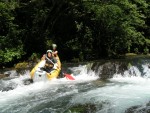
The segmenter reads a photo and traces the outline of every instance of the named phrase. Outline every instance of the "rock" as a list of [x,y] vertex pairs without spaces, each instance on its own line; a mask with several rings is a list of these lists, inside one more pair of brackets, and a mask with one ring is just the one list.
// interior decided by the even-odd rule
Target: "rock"
[[0,79],[4,78],[9,76],[9,74],[0,74]]
[[136,56],[138,54],[132,53],[126,53],[125,56]]
[[17,64],[16,63],[15,69],[20,69],[27,68],[28,64],[27,62],[22,62]]
[[4,88],[3,87],[2,92],[12,90],[15,88],[11,87],[5,87],[7,88]]
[[26,79],[24,80],[23,81],[24,85],[28,85],[34,82],[33,81],[32,79]]
[[89,103],[87,104],[81,105],[81,104],[73,106],[66,111],[66,112],[77,113],[95,113],[97,108],[96,109],[96,105],[95,104],[91,104]]

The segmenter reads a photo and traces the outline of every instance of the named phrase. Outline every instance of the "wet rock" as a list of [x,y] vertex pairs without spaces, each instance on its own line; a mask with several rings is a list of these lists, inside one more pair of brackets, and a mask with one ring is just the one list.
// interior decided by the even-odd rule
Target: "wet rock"
[[20,62],[22,63],[17,63],[15,67],[15,69],[25,68],[29,65],[28,64],[27,62]]
[[2,92],[11,90],[15,89],[12,87],[6,87],[2,89]]
[[103,60],[95,61],[92,63],[91,70],[93,70],[98,76],[99,74],[100,79],[105,80],[113,77],[115,73],[116,74],[119,74],[123,76],[124,76],[124,72],[127,71],[132,71],[131,73],[129,72],[130,75],[132,76],[132,75],[136,76],[135,71],[134,69],[138,69],[141,73],[141,76],[144,76],[145,75],[143,67],[143,65],[148,65],[148,69],[150,69],[150,65],[146,63],[149,63],[150,59],[150,57],[140,56],[133,56],[135,57],[131,57],[123,59],[117,59]]
[[28,63],[26,62],[20,62],[22,63],[17,63],[15,67],[16,71],[19,73],[23,74],[25,72],[21,72],[27,69],[26,68],[28,67]]
[[17,74],[16,70],[9,70],[8,72],[8,70],[3,73],[10,76],[8,77],[14,77],[18,76],[18,72]]
[[128,63],[127,62],[115,61],[106,61],[108,62],[104,61],[106,62],[97,62],[92,64],[94,65],[90,68],[93,70],[98,74],[99,74],[99,77],[104,80],[110,78],[115,74],[120,74],[118,73],[123,74],[124,71],[128,69]]
[[31,71],[33,68],[38,62],[35,62],[31,61],[29,62],[22,62],[18,63],[15,65],[15,69],[17,73],[22,75],[26,73],[26,71]]
[[9,74],[0,74],[0,79],[4,78],[9,76]]
[[24,80],[23,81],[24,86],[25,85],[28,85],[34,82],[33,81],[32,79],[26,79]]

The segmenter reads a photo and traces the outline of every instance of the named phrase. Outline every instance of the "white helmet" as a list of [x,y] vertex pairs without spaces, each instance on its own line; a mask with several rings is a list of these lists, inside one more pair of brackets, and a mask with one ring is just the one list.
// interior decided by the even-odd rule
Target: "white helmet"
[[48,52],[51,53],[52,53],[52,50],[47,50],[47,54]]

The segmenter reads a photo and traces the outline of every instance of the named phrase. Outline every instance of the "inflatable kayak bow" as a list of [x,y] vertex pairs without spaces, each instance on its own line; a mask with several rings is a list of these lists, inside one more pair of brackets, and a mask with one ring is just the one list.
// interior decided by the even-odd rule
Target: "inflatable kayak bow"
[[[41,81],[51,80],[58,77],[60,73],[61,70],[58,68],[56,68],[49,73],[48,73],[45,71],[43,69],[44,66],[46,61],[45,60],[41,60],[31,71],[30,73],[31,79],[34,81],[32,82]],[[70,74],[63,73],[64,77],[69,80],[75,80],[73,76]],[[60,61],[59,62],[60,64]]]

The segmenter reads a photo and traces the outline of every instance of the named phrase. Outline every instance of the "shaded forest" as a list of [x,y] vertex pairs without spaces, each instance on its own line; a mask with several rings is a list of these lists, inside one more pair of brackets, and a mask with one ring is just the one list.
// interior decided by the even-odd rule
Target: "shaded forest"
[[46,51],[46,50],[51,48],[52,43],[56,43],[58,46],[59,55],[62,61],[70,61],[77,58],[81,61],[94,59],[105,58],[115,58],[124,55],[125,53],[148,54],[150,51],[150,1],[148,0],[0,0],[0,65],[6,65],[4,66],[12,65],[17,62],[26,60],[33,59],[33,57],[41,57]]

